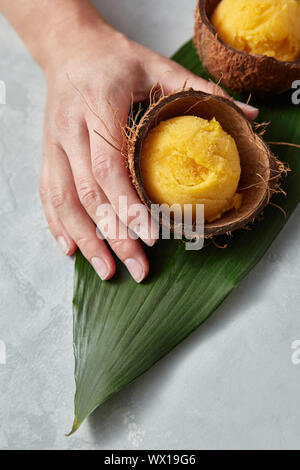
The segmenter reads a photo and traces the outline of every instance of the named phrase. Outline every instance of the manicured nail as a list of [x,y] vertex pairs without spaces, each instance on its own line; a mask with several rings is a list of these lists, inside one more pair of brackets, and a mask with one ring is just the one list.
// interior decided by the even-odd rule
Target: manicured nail
[[148,226],[148,225],[143,227],[142,231],[140,226],[138,226],[134,227],[133,231],[142,239],[144,243],[151,247],[156,243],[159,237],[159,233],[158,224],[152,221],[149,227]]
[[143,225],[139,224],[131,228],[132,232],[138,236],[140,238],[141,238],[148,246],[150,242],[149,237],[149,230],[147,225]]
[[246,111],[253,111],[258,112],[259,110],[259,109],[248,104],[241,102],[237,100],[235,102],[237,106],[238,106],[242,109]]
[[69,247],[66,240],[64,236],[58,236],[57,239],[57,241],[62,251],[65,255],[68,253],[69,249]]
[[93,267],[101,279],[103,280],[107,279],[109,272],[109,270],[107,264],[100,258],[94,257],[91,259],[91,263]]
[[158,238],[157,236],[157,238],[152,236],[152,238],[142,238],[143,242],[150,247],[151,247],[157,242]]
[[144,278],[144,271],[140,263],[134,259],[132,258],[128,258],[124,262],[128,270],[137,283],[140,283]]

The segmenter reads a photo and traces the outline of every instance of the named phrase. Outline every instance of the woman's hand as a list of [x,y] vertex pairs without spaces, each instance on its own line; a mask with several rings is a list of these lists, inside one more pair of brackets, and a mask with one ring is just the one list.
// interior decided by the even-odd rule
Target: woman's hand
[[[132,276],[138,283],[148,275],[149,264],[140,241],[129,238],[107,239],[108,244],[97,236],[95,225],[99,223],[97,219],[97,209],[100,204],[110,203],[121,221],[129,225],[132,219],[128,214],[119,212],[118,205],[119,196],[127,196],[128,207],[141,202],[130,181],[125,161],[119,150],[123,141],[122,127],[126,126],[131,103],[148,99],[151,88],[158,83],[162,86],[165,94],[181,89],[184,84],[195,89],[225,95],[219,87],[196,76],[179,65],[130,40],[102,22],[74,35],[57,45],[55,39],[52,52],[43,62],[48,88],[44,135],[44,150],[40,189],[41,198],[50,229],[65,254],[72,255],[78,246],[83,254],[92,265],[102,279],[110,279],[115,273],[115,262],[110,249],[124,262]],[[255,118],[258,110],[241,104],[248,118]],[[151,247],[157,238],[149,235],[143,237],[143,242]],[[64,25],[69,31],[72,24],[60,25],[61,36]],[[146,222],[145,233],[149,232],[150,217]],[[101,138],[94,130],[98,131],[105,139]]]

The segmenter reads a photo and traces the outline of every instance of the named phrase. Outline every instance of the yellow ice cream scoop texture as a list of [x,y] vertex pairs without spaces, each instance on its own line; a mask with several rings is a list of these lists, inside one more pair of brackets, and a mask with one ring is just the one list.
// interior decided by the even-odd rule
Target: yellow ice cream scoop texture
[[141,169],[144,188],[152,202],[160,204],[165,203],[171,205],[178,202],[184,211],[184,204],[192,204],[195,210],[195,204],[204,204],[205,220],[211,221],[221,217],[224,212],[241,204],[241,197],[236,193],[241,171],[239,155],[234,139],[222,129],[221,125],[214,118],[210,121],[194,116],[180,116],[162,122],[150,131],[143,144],[141,155]]
[[212,16],[211,21],[219,37],[227,44],[238,50],[253,54],[259,54],[273,57],[280,61],[293,61],[300,58],[300,0],[222,0],[216,8]]

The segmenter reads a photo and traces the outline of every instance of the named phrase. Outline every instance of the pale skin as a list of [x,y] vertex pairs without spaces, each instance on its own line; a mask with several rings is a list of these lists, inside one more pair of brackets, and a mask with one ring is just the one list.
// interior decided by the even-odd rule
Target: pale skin
[[[131,183],[122,153],[105,141],[108,140],[120,149],[123,141],[121,127],[126,125],[132,99],[136,102],[147,100],[153,85],[159,83],[166,94],[181,89],[185,83],[189,87],[211,93],[226,95],[220,88],[196,76],[176,63],[132,41],[108,25],[95,8],[86,0],[9,0],[0,0],[0,10],[21,37],[44,72],[47,84],[47,96],[44,131],[43,160],[40,185],[40,196],[49,227],[65,255],[72,255],[78,247],[103,280],[108,280],[114,275],[116,267],[112,251],[124,262],[135,281],[140,282],[148,276],[149,264],[142,243],[152,246],[158,237],[150,233],[141,240],[133,238],[102,240],[97,236],[95,225],[99,222],[96,215],[97,207],[103,203],[110,203],[121,220],[129,224],[133,216],[118,212],[118,196],[127,196],[128,206],[141,203]],[[248,118],[253,120],[257,115],[257,109],[238,103]],[[107,139],[102,139],[95,133],[95,129]],[[146,228],[151,224],[149,215]]]

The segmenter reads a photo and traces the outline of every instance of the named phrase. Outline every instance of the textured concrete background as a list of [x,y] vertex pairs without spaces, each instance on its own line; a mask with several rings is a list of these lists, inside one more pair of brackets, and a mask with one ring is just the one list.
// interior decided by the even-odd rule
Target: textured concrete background
[[[300,338],[299,291],[300,269],[300,209],[295,214],[262,261],[208,322],[149,372],[107,403],[88,420],[74,437],[64,438],[72,423],[73,379],[72,327],[71,309],[73,262],[61,255],[46,226],[38,195],[45,86],[43,76],[16,35],[4,19],[0,16],[0,78],[7,84],[7,105],[0,105],[0,263],[0,341],[6,342],[7,354],[6,365],[0,365],[0,449],[123,449],[146,448],[201,449],[222,448],[279,449],[300,448],[300,408],[299,404],[300,366],[291,364],[292,342]],[[104,0],[96,2],[111,23],[135,39],[168,56],[192,35],[192,16],[195,0]]]

